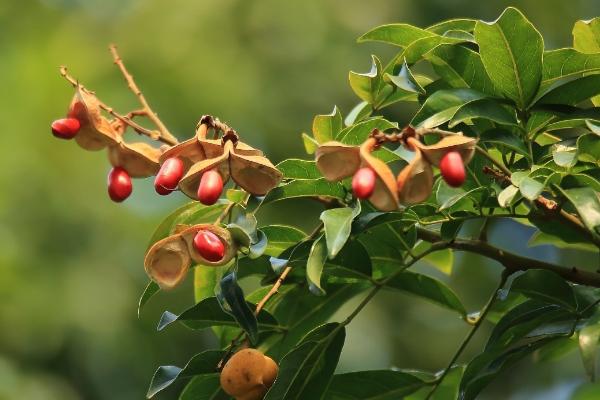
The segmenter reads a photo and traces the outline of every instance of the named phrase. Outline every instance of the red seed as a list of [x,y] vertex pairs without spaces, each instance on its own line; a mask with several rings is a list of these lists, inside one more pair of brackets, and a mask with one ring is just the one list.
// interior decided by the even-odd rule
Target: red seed
[[216,262],[223,259],[225,252],[225,246],[218,236],[212,232],[207,230],[200,230],[195,236],[193,240],[194,247],[203,258],[211,262]]
[[370,197],[373,193],[375,188],[376,179],[376,175],[372,168],[367,167],[363,167],[358,170],[354,175],[352,182],[352,189],[355,196],[360,199],[366,199]]
[[132,182],[130,177],[128,173],[123,168],[119,167],[113,167],[109,173],[108,178],[108,193],[111,199],[116,202],[121,202],[128,198],[132,191]]
[[176,157],[165,160],[155,178],[154,184],[156,192],[161,195],[167,195],[176,189],[179,182],[183,176],[184,172],[184,164],[182,160]]
[[58,138],[63,139],[72,139],[78,132],[80,128],[80,121],[74,118],[65,118],[56,120],[52,123],[51,128],[53,135]]
[[440,162],[439,168],[442,176],[445,181],[449,186],[456,187],[460,187],[464,182],[466,178],[466,174],[464,164],[461,156],[459,152],[451,151],[444,155]]
[[215,170],[208,170],[202,175],[198,189],[197,195],[200,202],[205,205],[211,205],[217,202],[220,197],[223,190],[223,181],[221,175]]

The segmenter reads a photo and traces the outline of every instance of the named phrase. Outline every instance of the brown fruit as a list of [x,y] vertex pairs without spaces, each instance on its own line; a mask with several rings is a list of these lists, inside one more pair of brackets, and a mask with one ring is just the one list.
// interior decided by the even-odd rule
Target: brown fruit
[[164,290],[172,289],[184,280],[191,264],[191,257],[186,242],[179,234],[175,234],[156,242],[147,252],[144,262],[144,266],[147,274]]
[[243,349],[234,354],[227,362],[221,372],[220,378],[221,386],[226,393],[238,400],[258,400],[262,399],[276,378],[278,370],[277,364],[271,359],[258,350],[252,349]]

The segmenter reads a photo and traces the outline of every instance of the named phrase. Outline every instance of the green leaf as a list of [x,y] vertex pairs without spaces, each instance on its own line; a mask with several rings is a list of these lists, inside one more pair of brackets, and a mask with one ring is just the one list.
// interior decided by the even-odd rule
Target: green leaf
[[500,207],[506,208],[510,206],[515,202],[517,194],[520,194],[519,188],[513,185],[509,185],[499,193],[497,199]]
[[304,232],[294,227],[281,225],[268,225],[260,228],[264,233],[267,236],[268,244],[264,254],[275,257],[279,256],[284,250],[294,245],[304,239],[306,235]]
[[349,112],[344,121],[345,126],[351,126],[369,116],[370,116],[373,111],[372,105],[367,102],[363,101],[359,103]]
[[330,323],[321,326],[308,333],[300,343],[281,360],[279,371],[276,381],[267,393],[264,400],[296,400],[321,398],[328,387],[338,362],[345,338],[345,328],[337,323]]
[[138,317],[139,319],[143,307],[150,299],[150,298],[160,290],[160,287],[154,281],[150,281],[147,285],[138,302],[138,310],[137,308]]
[[463,224],[463,222],[459,220],[450,220],[452,221],[442,222],[440,229],[440,233],[442,240],[449,242],[455,239],[458,235]]
[[[216,297],[209,297],[189,308],[178,315],[165,311],[161,317],[158,325],[157,330],[161,331],[175,322],[180,322],[189,328],[197,330],[215,326],[236,326],[238,325],[232,315],[224,311]],[[258,323],[262,329],[274,329],[278,327],[277,320],[267,312],[261,312],[258,318]],[[248,308],[254,308],[254,304],[243,301]]]
[[318,143],[322,143],[333,140],[342,129],[342,115],[336,105],[330,114],[318,115],[314,117],[312,128],[314,138],[316,139]]
[[585,325],[579,332],[579,347],[584,366],[592,382],[596,380],[597,372],[598,346],[600,339],[600,312],[596,311],[594,315],[590,319],[586,321]]
[[484,94],[470,89],[458,89],[440,90],[435,92],[428,98],[420,109],[413,118],[410,124],[415,127],[434,128],[452,119],[459,109],[466,104],[476,100],[480,100],[486,97]]
[[542,74],[543,40],[541,35],[519,10],[509,6],[497,20],[492,23],[478,21],[474,31],[480,54],[483,63],[489,76],[497,87],[510,99],[514,100],[520,109],[525,109],[537,93]]
[[323,273],[323,269],[327,256],[327,246],[325,236],[321,235],[318,239],[313,242],[307,262],[306,267],[307,281],[311,287],[311,291],[320,296],[325,295],[325,292],[321,285],[321,277]]
[[502,129],[493,129],[483,132],[480,136],[480,141],[485,143],[489,143],[500,144],[510,149],[515,151],[520,154],[529,158],[529,153],[528,149],[526,145],[521,138],[514,134],[506,130]]
[[350,235],[352,223],[361,210],[360,203],[358,201],[355,207],[335,208],[323,211],[319,217],[324,224],[325,235],[327,244],[328,256],[330,259],[335,257],[339,251],[343,248]]
[[220,374],[216,373],[214,374],[208,374],[195,377],[191,380],[180,395],[179,400],[228,400],[231,398],[223,392],[220,385]]
[[286,159],[276,165],[277,169],[282,173],[285,179],[318,179],[322,177],[321,173],[318,170],[314,161],[303,160],[299,159]]
[[397,400],[418,390],[428,384],[417,377],[407,372],[387,370],[375,370],[371,371],[361,371],[335,375],[327,392],[326,399],[337,400]]
[[555,273],[545,270],[535,269],[531,269],[515,278],[511,286],[511,290],[517,292],[521,293],[526,296],[533,299],[537,299],[546,303],[559,305],[569,310],[575,310],[577,306],[573,290],[569,284],[561,277]]
[[215,289],[222,278],[223,268],[198,265],[194,269],[194,299],[196,303],[215,295]]
[[452,272],[454,262],[453,251],[447,248],[437,251],[433,252],[424,257],[423,260],[445,274],[449,276]]
[[410,70],[405,60],[402,67],[397,75],[385,74],[385,80],[390,82],[398,88],[407,93],[412,93],[425,94],[425,91],[417,81]]
[[552,156],[555,163],[559,166],[567,168],[572,168],[577,162],[578,153],[577,151],[577,147],[558,143],[553,146],[552,152]]
[[208,350],[196,355],[182,368],[174,366],[160,366],[155,372],[146,395],[146,398],[150,399],[158,393],[175,383],[192,377],[198,375],[215,373],[217,365],[226,352],[219,350]]
[[451,86],[455,88],[471,88],[485,94],[493,95],[498,95],[498,91],[494,86],[487,73],[478,53],[461,45],[449,44],[442,44],[437,46],[423,56],[432,64],[436,73],[446,82]]
[[600,53],[600,18],[595,18],[590,20],[580,20],[575,23],[573,30],[574,47],[575,49],[584,53]]
[[275,188],[268,193],[264,199],[262,204],[264,205],[278,201],[294,198],[305,197],[316,197],[321,196],[343,200],[346,195],[346,191],[341,183],[337,182],[329,182],[323,178],[312,180],[295,180]]
[[382,70],[381,63],[377,57],[373,55],[372,58],[372,63],[371,70],[366,73],[358,73],[351,71],[349,73],[349,82],[351,87],[355,93],[360,99],[374,105],[378,95],[382,76]]
[[317,149],[319,145],[319,143],[312,137],[305,133],[302,133],[302,138],[305,149],[308,155],[309,154],[314,154]]
[[466,310],[454,292],[443,283],[435,279],[422,274],[405,271],[392,279],[386,283],[386,287],[403,291],[409,294],[418,296],[435,303],[441,306],[457,312],[464,316],[466,315]]
[[544,188],[544,184],[528,176],[522,179],[519,184],[519,189],[522,195],[526,198],[532,201],[536,200],[540,195]]
[[243,291],[237,282],[237,278],[235,272],[231,272],[220,280],[220,292],[217,296],[218,302],[221,307],[224,311],[232,316],[239,325],[246,333],[251,343],[256,343],[258,338],[258,323],[257,318],[254,314],[252,305],[248,304],[245,299]]
[[393,24],[383,25],[375,28],[366,33],[359,38],[358,42],[376,41],[391,44],[396,46],[405,47],[417,40],[427,37],[435,36],[435,34],[408,24],[399,23]]
[[367,139],[369,134],[375,129],[383,131],[393,128],[397,128],[398,125],[383,118],[378,116],[357,123],[342,130],[336,139],[337,140],[345,144],[356,145],[360,145]]
[[600,70],[600,54],[586,54],[578,51],[572,48],[564,48],[562,49],[552,50],[544,52],[543,61],[543,68],[542,79],[539,91],[543,91],[561,79],[570,78],[581,76],[587,73]]
[[490,99],[481,99],[483,100],[474,101],[467,104],[460,108],[454,115],[448,125],[450,129],[461,123],[471,121],[477,119],[483,119],[502,125],[507,125],[518,126],[518,122],[515,115],[514,110],[510,111],[494,100]]
[[586,227],[591,231],[596,233],[600,233],[600,202],[598,198],[598,193],[589,187],[584,188],[578,188],[563,190],[561,191],[573,205],[577,211]]
[[538,105],[558,104],[575,105],[581,102],[597,95],[600,93],[600,75],[589,75],[562,83],[557,84],[546,92],[535,104]]
[[331,277],[335,277],[335,282],[341,282],[354,283],[359,281],[370,280],[372,275],[372,264],[368,253],[363,245],[357,240],[347,241],[347,243],[334,259],[326,261],[325,272],[328,276],[328,281],[332,281]]
[[473,32],[476,22],[477,21],[473,19],[459,18],[439,22],[427,28],[426,30],[437,34],[442,35],[448,31],[455,30],[460,30],[468,32]]
[[458,399],[460,382],[465,369],[464,365],[452,367],[450,371],[446,376],[432,395],[428,398],[431,389],[429,387],[425,387],[412,395],[405,397],[404,400],[441,400]]

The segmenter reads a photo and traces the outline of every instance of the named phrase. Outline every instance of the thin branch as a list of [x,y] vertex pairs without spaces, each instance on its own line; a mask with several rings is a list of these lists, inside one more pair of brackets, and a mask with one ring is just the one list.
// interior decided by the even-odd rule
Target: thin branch
[[[554,272],[573,283],[577,283],[595,287],[600,287],[600,274],[589,272],[576,267],[568,268],[551,263],[521,256],[493,246],[483,241],[467,239],[457,239],[447,243],[447,247],[462,251],[466,251],[482,255],[486,257],[497,261],[503,265],[505,269],[511,272],[532,269],[542,269]],[[442,239],[440,234],[426,228],[418,227],[416,232],[419,239],[434,243],[441,241]]]
[[[161,136],[159,132],[154,130],[150,130],[134,122],[130,117],[122,115],[116,112],[109,106],[96,97],[99,107],[118,120],[131,127],[136,133],[147,136],[154,140],[157,140],[169,145],[174,145],[178,142]],[[80,89],[85,92],[95,96],[95,92],[88,89],[81,84],[76,79],[69,75],[66,66],[61,66],[59,70],[61,75],[70,83],[75,87]]]
[[177,142],[177,139],[170,133],[168,129],[160,119],[156,113],[152,110],[145,97],[135,82],[132,75],[128,71],[119,55],[115,45],[111,44],[109,48],[111,52],[114,62],[118,67],[123,75],[130,89],[138,99],[143,108],[147,117],[156,125],[160,132],[161,136],[173,142]]
[[443,371],[441,375],[436,380],[431,390],[426,397],[425,400],[429,400],[449,372],[454,364],[470,342],[482,324],[495,301],[499,292],[502,288],[511,272],[505,270],[502,274],[499,284],[490,297],[488,301],[481,311],[477,319],[457,350],[445,369]]

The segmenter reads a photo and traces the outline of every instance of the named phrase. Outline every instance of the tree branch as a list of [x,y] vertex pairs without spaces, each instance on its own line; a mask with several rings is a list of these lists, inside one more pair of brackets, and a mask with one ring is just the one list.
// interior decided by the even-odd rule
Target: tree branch
[[[448,242],[446,247],[478,254],[497,261],[504,266],[505,269],[512,273],[520,270],[537,269],[542,269],[554,272],[571,282],[596,287],[600,287],[600,274],[586,271],[575,267],[570,268],[562,267],[558,265],[522,256],[500,249],[480,240],[464,239],[455,239],[454,241]],[[431,230],[417,226],[417,236],[422,240],[434,243],[439,243],[442,239],[440,234]]]

